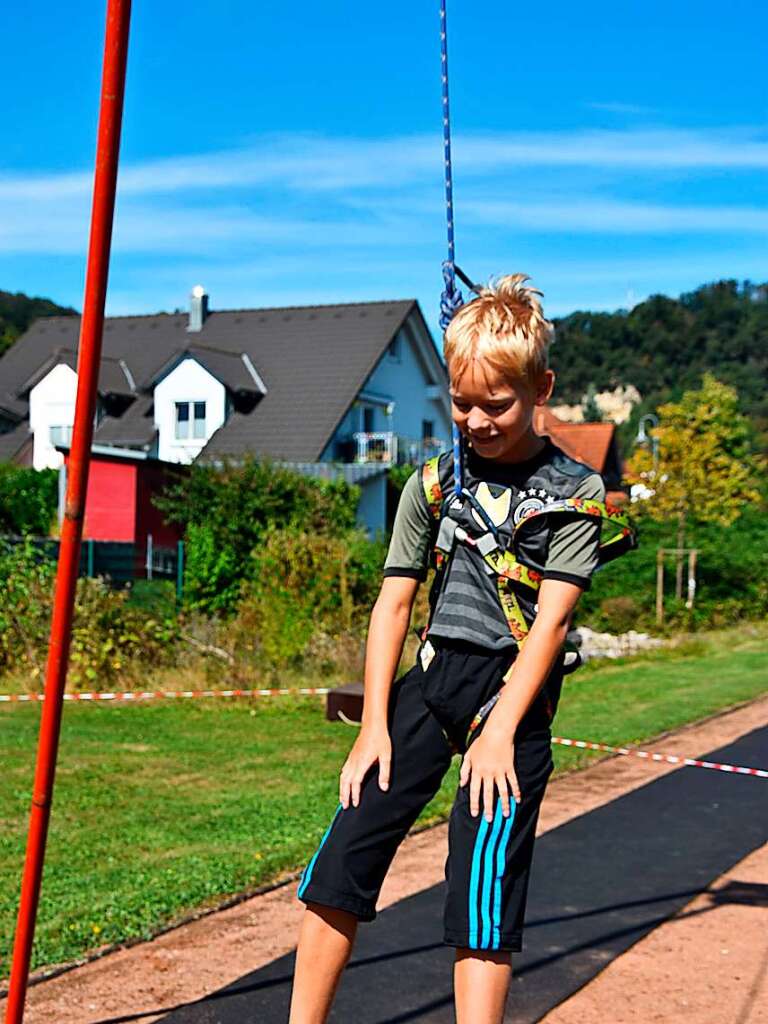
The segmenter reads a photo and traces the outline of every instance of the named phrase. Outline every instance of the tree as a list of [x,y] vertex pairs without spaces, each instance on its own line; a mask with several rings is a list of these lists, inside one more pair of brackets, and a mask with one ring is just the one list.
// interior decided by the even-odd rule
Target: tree
[[[646,514],[658,521],[676,520],[677,525],[677,548],[684,548],[686,523],[690,521],[730,526],[749,504],[761,502],[759,478],[766,465],[750,450],[750,423],[740,411],[738,395],[735,389],[718,381],[711,373],[703,375],[701,389],[684,392],[680,401],[667,403],[658,408],[659,426],[652,431],[658,442],[658,465],[654,471],[651,452],[638,448],[628,466],[630,479],[641,480],[654,492],[645,504]],[[678,592],[681,588],[681,556],[678,556]]]

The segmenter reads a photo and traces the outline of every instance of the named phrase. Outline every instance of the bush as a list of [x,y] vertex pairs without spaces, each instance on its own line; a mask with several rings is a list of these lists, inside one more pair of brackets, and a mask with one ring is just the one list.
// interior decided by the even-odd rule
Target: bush
[[[80,578],[77,583],[68,680],[72,687],[84,689],[109,689],[118,679],[123,686],[132,680],[142,680],[147,664],[154,666],[166,664],[173,658],[179,627],[174,615],[153,615],[130,603],[130,591],[114,591],[102,580]],[[0,550],[0,672],[24,670],[34,679],[43,675],[48,648],[55,567],[28,542],[14,546],[6,543]]]
[[319,536],[338,536],[354,528],[360,489],[341,480],[331,481],[308,477],[270,463],[249,458],[237,465],[227,464],[223,468],[194,464],[188,477],[170,488],[156,503],[170,520],[182,524],[186,530],[187,558],[184,601],[205,612],[228,615],[234,613],[243,580],[248,580],[256,567],[250,556],[270,530],[304,531]]
[[33,534],[47,537],[56,518],[58,498],[58,475],[56,470],[36,470],[7,463],[0,463],[0,532],[20,535]]
[[159,618],[149,615],[129,603],[131,594],[126,590],[116,590],[100,579],[80,578],[77,584],[75,615],[70,652],[69,682],[76,689],[108,689],[119,680],[123,686],[129,680],[142,680],[148,666],[156,668],[173,660],[173,649],[179,635],[179,626],[176,617]]
[[[686,609],[684,600],[674,599],[674,559],[669,555],[665,563],[665,581],[664,618],[666,631],[726,626],[745,618],[758,619],[768,616],[768,510],[758,505],[748,506],[732,526],[689,523],[686,530],[686,544],[699,551],[696,570],[697,587],[693,609]],[[599,570],[593,577],[592,587],[581,597],[577,611],[577,621],[599,628],[608,628],[604,615],[606,604],[620,598],[631,598],[637,609],[634,629],[655,631],[656,561],[658,547],[676,548],[676,522],[655,523],[644,517],[640,522],[638,549]],[[687,564],[684,568],[684,580],[687,576]]]
[[[228,629],[230,645],[235,647],[238,659],[262,667],[269,675],[283,669],[300,667],[313,650],[327,668],[333,664],[333,647],[344,637],[361,637],[379,588],[385,546],[379,541],[369,541],[361,531],[351,531],[337,538],[300,531],[271,529],[252,553],[248,577],[242,586],[237,614]],[[352,647],[358,647],[358,640],[352,640]]]
[[0,541],[0,671],[21,667],[28,668],[33,679],[43,672],[50,627],[51,597],[55,572],[55,566],[37,553],[31,542],[16,545]]
[[391,467],[388,472],[388,480],[391,485],[398,494],[401,492],[406,482],[415,471],[417,467],[411,464],[404,463],[402,464],[397,464]]
[[605,599],[601,602],[599,608],[599,613],[592,621],[593,627],[614,633],[624,633],[636,627],[640,614],[640,607],[634,598],[627,596],[619,596]]

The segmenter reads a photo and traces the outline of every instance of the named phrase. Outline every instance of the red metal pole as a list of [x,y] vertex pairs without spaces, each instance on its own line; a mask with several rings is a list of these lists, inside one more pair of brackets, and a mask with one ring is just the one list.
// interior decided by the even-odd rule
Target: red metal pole
[[88,257],[79,346],[77,395],[53,609],[43,705],[27,845],[5,1023],[22,1024],[53,791],[71,634],[76,581],[78,573],[85,502],[93,432],[116,187],[130,17],[131,0],[108,0],[100,108]]

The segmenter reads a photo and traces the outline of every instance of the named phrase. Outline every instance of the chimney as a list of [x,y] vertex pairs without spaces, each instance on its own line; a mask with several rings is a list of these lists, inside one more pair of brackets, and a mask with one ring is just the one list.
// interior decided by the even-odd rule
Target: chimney
[[202,285],[197,285],[193,287],[190,296],[190,306],[189,323],[187,329],[190,332],[200,332],[207,317],[208,313],[208,295]]

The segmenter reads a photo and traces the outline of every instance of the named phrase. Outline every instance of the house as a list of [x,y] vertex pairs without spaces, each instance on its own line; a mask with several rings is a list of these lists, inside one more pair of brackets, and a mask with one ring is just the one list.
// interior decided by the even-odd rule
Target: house
[[582,422],[566,422],[558,418],[548,406],[536,408],[534,415],[534,428],[539,435],[547,435],[569,456],[594,468],[605,478],[608,501],[620,504],[627,500],[627,494],[622,485],[622,463],[618,448],[615,423],[609,422],[586,423]]
[[[207,293],[195,287],[188,312],[105,319],[94,442],[97,461],[134,454],[155,464],[188,464],[196,460],[236,460],[248,454],[265,457],[316,476],[342,477],[361,486],[359,519],[372,533],[386,526],[386,473],[391,464],[419,460],[450,443],[450,411],[444,366],[416,300],[280,308],[210,311]],[[76,352],[80,323],[79,317],[54,317],[36,320],[0,360],[0,459],[41,468],[63,466],[62,452],[71,440],[77,379]],[[105,495],[90,491],[88,501],[99,502],[103,525]],[[115,469],[94,474],[108,481]]]

